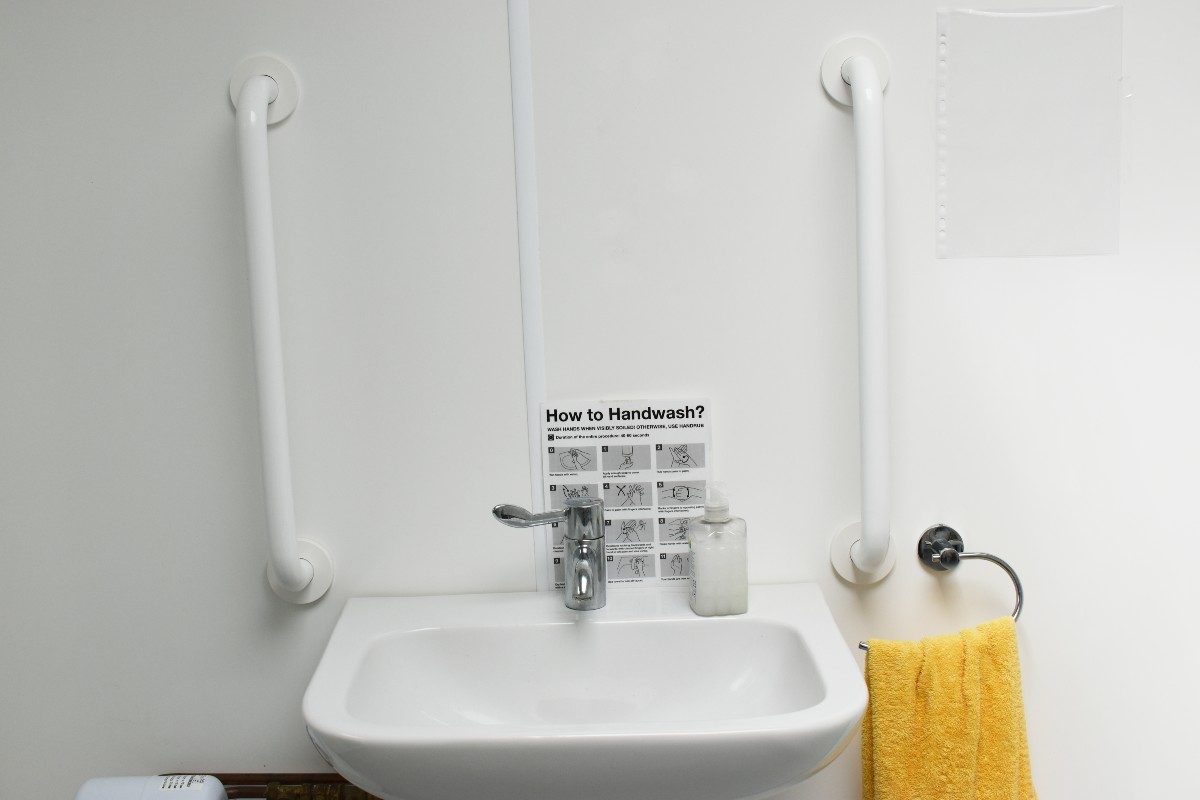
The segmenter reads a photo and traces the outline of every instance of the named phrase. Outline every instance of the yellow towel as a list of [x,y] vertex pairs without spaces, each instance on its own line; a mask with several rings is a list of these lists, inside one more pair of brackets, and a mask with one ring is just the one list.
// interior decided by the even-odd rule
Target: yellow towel
[[918,642],[870,641],[866,665],[869,702],[862,730],[863,800],[1036,800],[1031,778],[1015,629],[1012,618],[1005,617],[956,634],[930,638]]

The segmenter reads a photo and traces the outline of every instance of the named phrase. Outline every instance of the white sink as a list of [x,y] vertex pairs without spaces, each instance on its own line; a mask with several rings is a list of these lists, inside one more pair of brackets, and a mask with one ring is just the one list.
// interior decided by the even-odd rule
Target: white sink
[[360,787],[389,800],[731,800],[770,794],[803,781],[841,751],[866,707],[866,687],[817,587],[812,584],[752,586],[747,615],[701,619],[691,613],[682,590],[610,588],[608,605],[600,611],[572,611],[552,592],[393,598],[349,599],[304,698],[303,711],[312,739],[334,768]]

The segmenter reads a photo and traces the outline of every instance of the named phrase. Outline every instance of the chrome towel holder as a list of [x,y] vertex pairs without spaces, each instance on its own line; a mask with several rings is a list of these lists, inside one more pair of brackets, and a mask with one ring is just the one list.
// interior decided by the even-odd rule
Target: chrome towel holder
[[[1001,567],[1008,575],[1013,583],[1016,596],[1015,606],[1011,614],[1014,621],[1018,620],[1022,611],[1024,600],[1023,586],[1015,570],[1004,560],[992,554],[981,552],[964,552],[965,545],[960,533],[946,525],[939,524],[928,529],[921,535],[917,547],[917,556],[926,566],[936,571],[953,571],[962,560],[976,559],[988,561]],[[859,642],[859,648],[867,652],[869,648],[865,642]]]

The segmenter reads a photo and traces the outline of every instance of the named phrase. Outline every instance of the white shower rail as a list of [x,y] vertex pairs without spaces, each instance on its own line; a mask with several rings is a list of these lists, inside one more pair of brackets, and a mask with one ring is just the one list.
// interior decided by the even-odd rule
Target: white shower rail
[[[530,508],[535,512],[544,511],[543,482],[541,466],[540,409],[546,398],[546,378],[540,261],[539,220],[534,131],[532,51],[529,1],[525,0],[508,0],[509,61],[513,124],[518,251],[520,278],[529,475],[532,493]],[[535,553],[535,586],[540,591],[554,588],[546,571],[549,555],[549,534],[540,529],[532,529]]]
[[267,517],[268,581],[276,594],[292,603],[310,603],[322,597],[332,583],[333,569],[329,555],[316,542],[296,537],[283,365],[267,137],[267,125],[289,116],[298,98],[294,76],[281,61],[261,56],[246,60],[235,72],[229,88],[235,105],[238,149],[241,171],[250,284],[264,486]]
[[836,43],[826,54],[822,64],[822,80],[832,99],[852,106],[856,157],[859,326],[859,372],[861,455],[861,521],[838,532],[831,545],[831,561],[841,576],[855,583],[871,583],[886,577],[895,563],[890,526],[890,471],[888,373],[888,303],[886,259],[883,118],[883,92],[888,80],[888,61],[882,49],[869,39],[855,38]]

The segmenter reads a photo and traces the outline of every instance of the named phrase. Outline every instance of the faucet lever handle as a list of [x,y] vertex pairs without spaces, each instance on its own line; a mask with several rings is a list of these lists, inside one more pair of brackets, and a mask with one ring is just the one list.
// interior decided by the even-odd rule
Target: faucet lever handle
[[492,508],[492,515],[500,522],[511,527],[524,528],[563,521],[567,518],[564,511],[554,511],[535,514],[519,506],[508,504],[498,504]]

